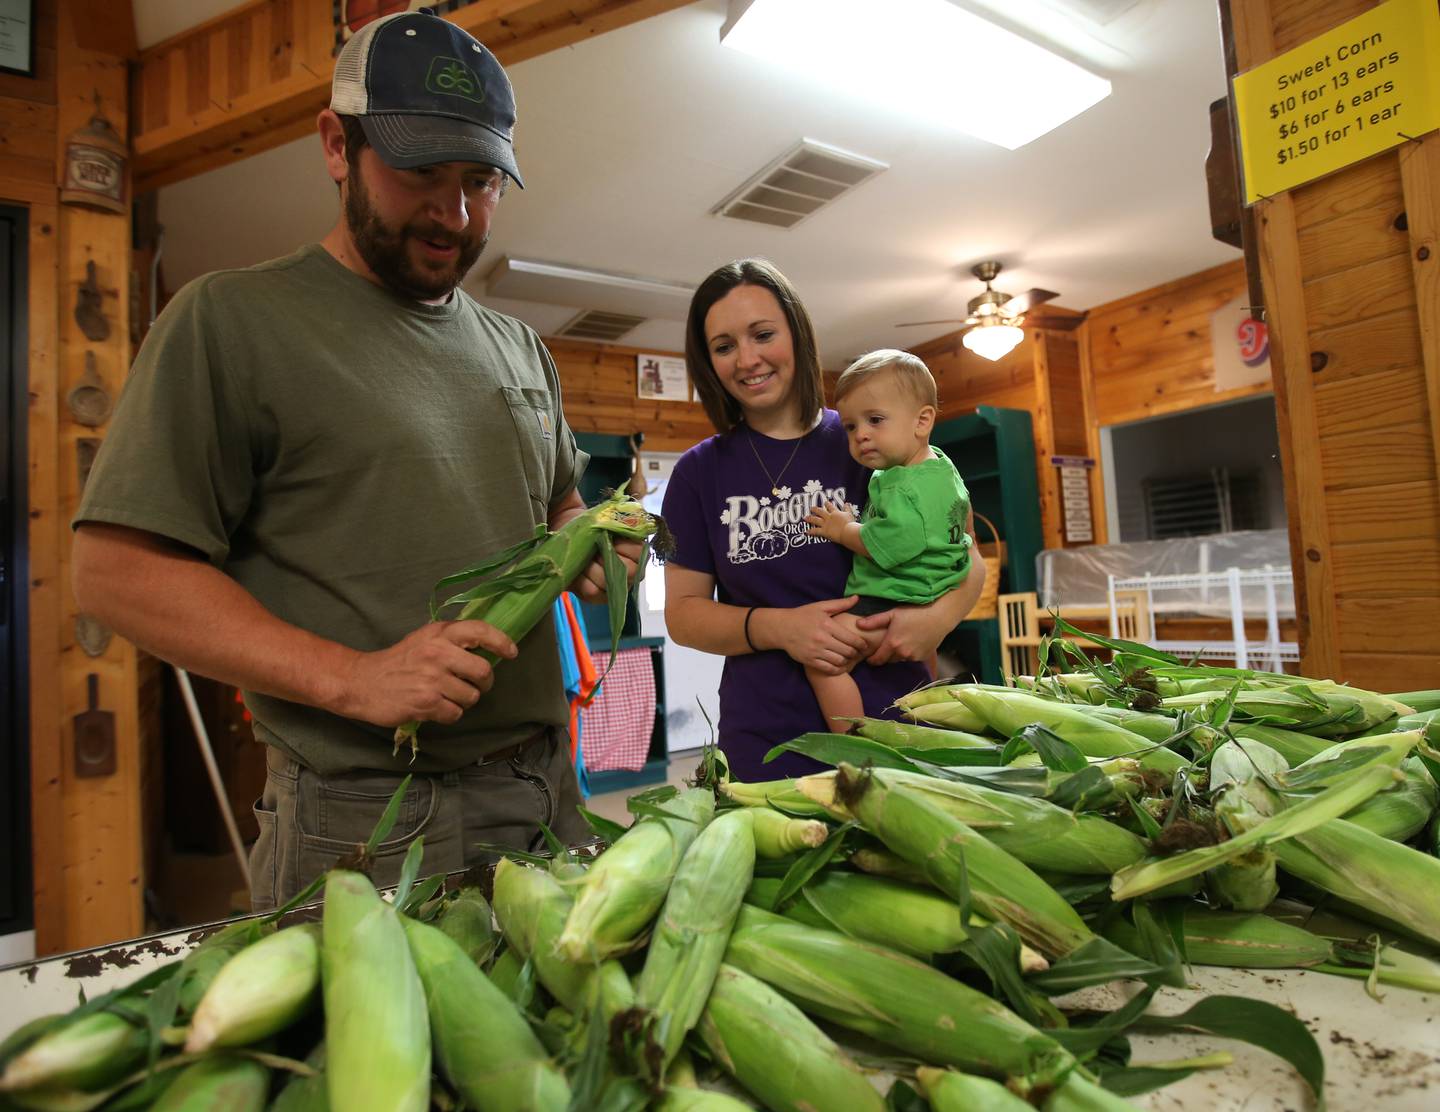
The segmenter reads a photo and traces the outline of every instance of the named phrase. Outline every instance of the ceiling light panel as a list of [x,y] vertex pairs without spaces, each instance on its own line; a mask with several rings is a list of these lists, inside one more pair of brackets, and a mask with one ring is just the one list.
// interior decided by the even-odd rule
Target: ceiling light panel
[[944,0],[796,0],[731,0],[729,18],[721,31],[721,43],[873,104],[944,125],[1013,151],[1075,117],[1110,94],[1111,83],[1058,55]]
[[657,318],[684,321],[694,287],[686,284],[503,255],[485,278],[485,291],[488,296],[555,305],[582,307],[647,319]]
[[712,210],[712,214],[790,228],[856,186],[889,167],[885,163],[809,139],[804,140],[747,180]]

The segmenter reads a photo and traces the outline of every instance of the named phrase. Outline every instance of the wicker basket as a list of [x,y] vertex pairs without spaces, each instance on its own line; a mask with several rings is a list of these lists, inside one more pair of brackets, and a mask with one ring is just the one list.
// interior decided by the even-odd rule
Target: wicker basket
[[989,542],[981,541],[977,535],[975,549],[984,561],[986,568],[986,575],[981,594],[967,619],[984,619],[996,617],[998,613],[997,598],[999,593],[1001,572],[1006,560],[1006,544],[1000,539],[992,521],[976,511],[973,518],[989,530],[990,538]]

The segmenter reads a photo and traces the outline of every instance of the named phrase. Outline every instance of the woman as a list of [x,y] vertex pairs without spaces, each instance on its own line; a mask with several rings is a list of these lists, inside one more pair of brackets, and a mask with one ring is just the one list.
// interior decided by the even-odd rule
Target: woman
[[[805,517],[821,501],[863,505],[869,473],[851,458],[837,413],[824,408],[820,363],[809,316],[787,279],[765,260],[746,259],[719,268],[699,286],[690,304],[686,340],[687,370],[717,435],[690,449],[678,463],[668,485],[663,512],[676,539],[676,552],[666,569],[666,623],[670,636],[680,644],[727,656],[720,688],[720,740],[736,780],[770,779],[813,771],[819,766],[792,753],[765,765],[763,755],[777,743],[826,727],[804,668],[837,674],[864,649],[864,641],[833,618],[856,602],[841,596],[851,562],[848,550],[806,532]],[[881,714],[895,699],[930,679],[924,661],[974,604],[982,577],[972,575],[961,587],[927,607],[899,608],[861,620],[862,627],[888,631],[878,651],[852,672],[869,714]]]

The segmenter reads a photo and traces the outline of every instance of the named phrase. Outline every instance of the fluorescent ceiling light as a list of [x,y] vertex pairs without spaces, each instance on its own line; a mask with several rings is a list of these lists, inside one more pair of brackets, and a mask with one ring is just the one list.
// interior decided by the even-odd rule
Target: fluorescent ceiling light
[[756,0],[731,0],[730,16],[721,32],[721,43],[786,68],[852,96],[942,124],[1013,151],[1076,116],[1111,93],[1110,82],[1009,31],[941,0]]
[[997,361],[1016,347],[1024,338],[1024,332],[1017,326],[997,323],[985,323],[974,327],[963,334],[962,343],[967,349],[988,360]]

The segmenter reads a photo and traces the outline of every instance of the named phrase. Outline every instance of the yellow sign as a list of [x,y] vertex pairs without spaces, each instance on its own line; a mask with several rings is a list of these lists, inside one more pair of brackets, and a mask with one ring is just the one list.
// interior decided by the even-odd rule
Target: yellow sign
[[1387,0],[1370,11],[1233,79],[1233,86],[1247,205],[1364,159],[1440,127],[1440,9],[1435,0]]

